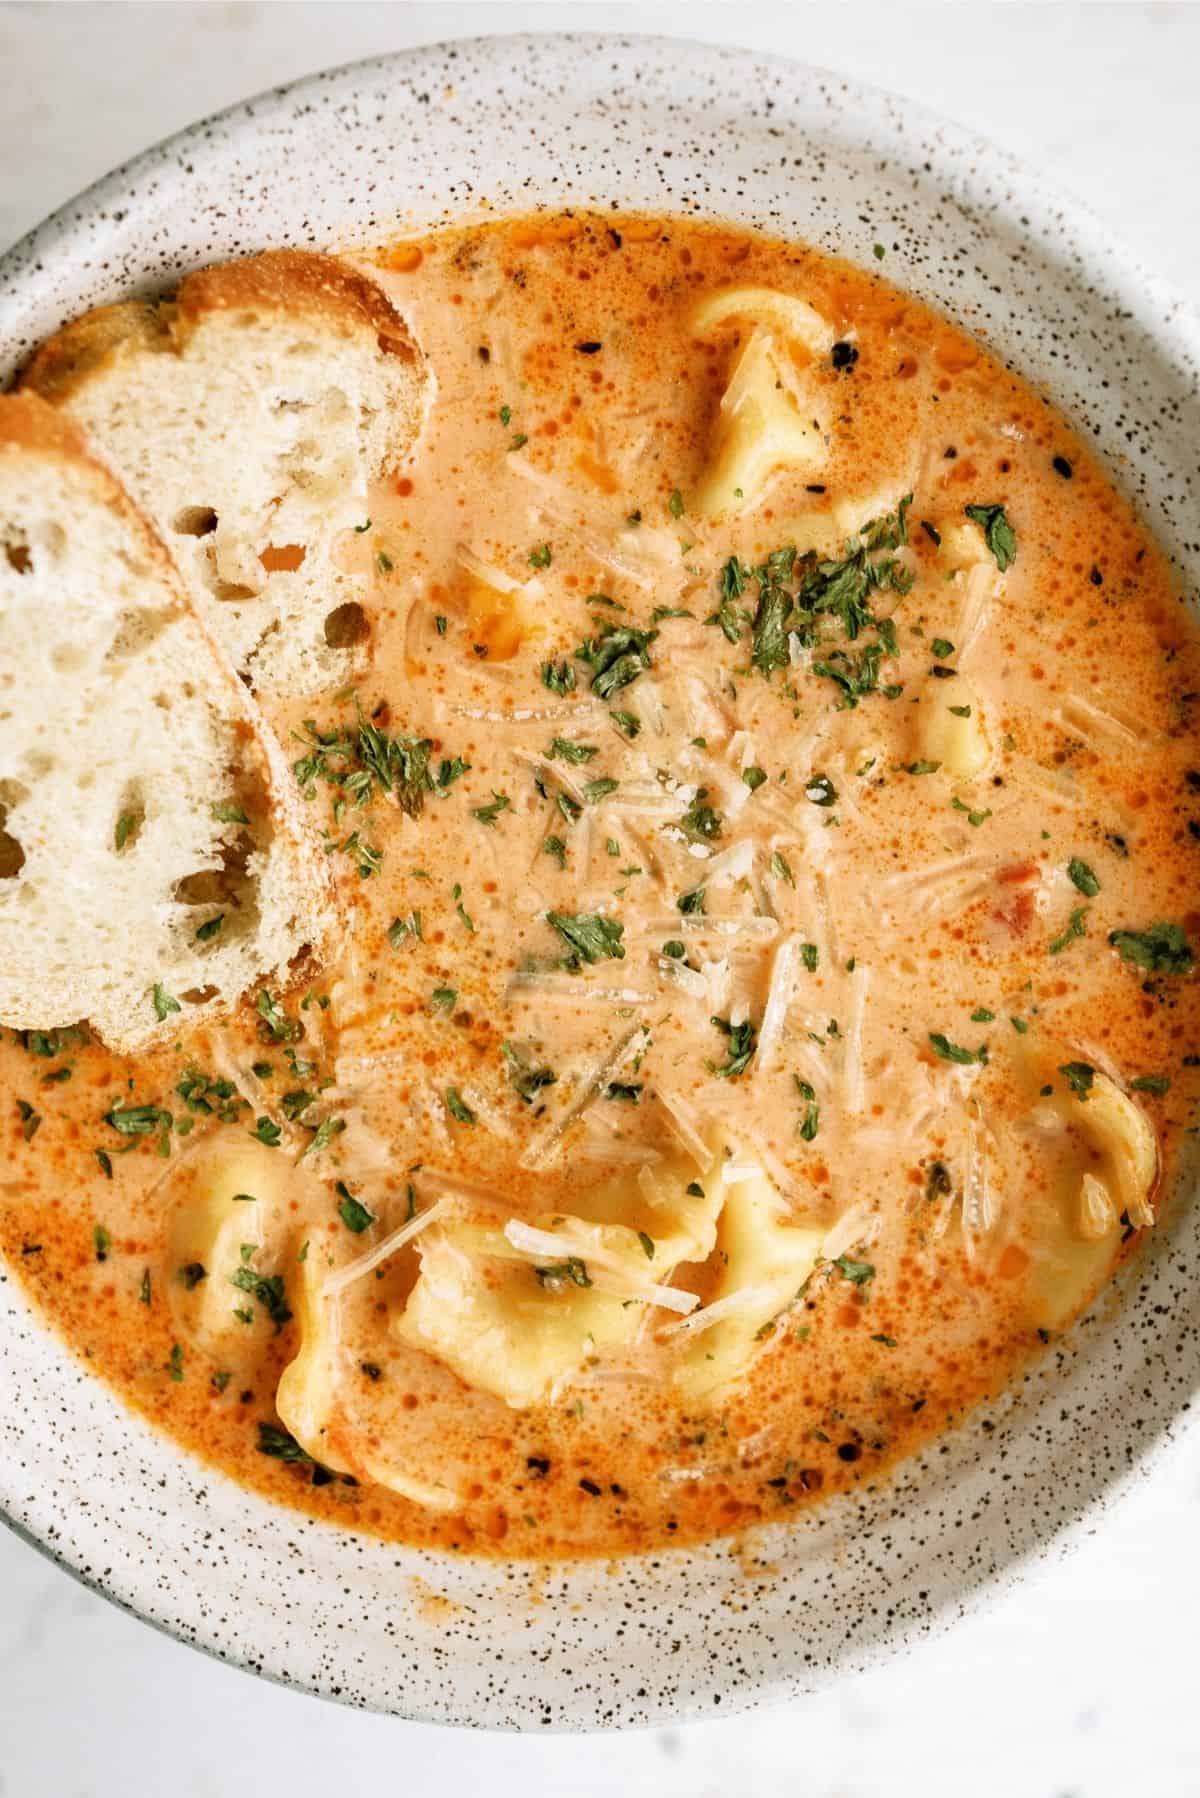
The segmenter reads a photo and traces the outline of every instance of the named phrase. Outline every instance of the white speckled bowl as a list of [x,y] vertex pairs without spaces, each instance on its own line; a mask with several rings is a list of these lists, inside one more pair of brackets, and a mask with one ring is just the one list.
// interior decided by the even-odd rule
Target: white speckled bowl
[[[529,1728],[631,1724],[719,1712],[806,1688],[918,1640],[1113,1501],[1186,1411],[1200,1368],[1194,1215],[1180,1202],[1118,1291],[1008,1397],[884,1483],[744,1543],[603,1565],[495,1566],[407,1551],[278,1511],[180,1452],[121,1407],[30,1311],[15,1280],[0,1269],[0,1506],[14,1527],[100,1591],[183,1639],[279,1680],[354,1703],[428,1720]],[[997,150],[899,100],[797,64],[675,42],[609,37],[521,37],[429,48],[303,81],[195,127],[98,184],[12,251],[0,266],[0,362],[11,371],[37,340],[86,305],[156,288],[185,268],[274,244],[354,244],[480,212],[578,204],[712,215],[812,240],[869,267],[880,242],[889,276],[965,324],[1054,399],[1094,441],[1194,582],[1199,559],[1195,475],[1200,327],[1113,248],[1110,231]]]

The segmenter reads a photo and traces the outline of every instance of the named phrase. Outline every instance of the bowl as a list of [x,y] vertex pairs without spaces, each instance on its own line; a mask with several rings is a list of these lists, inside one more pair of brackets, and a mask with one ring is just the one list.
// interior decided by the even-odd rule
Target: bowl
[[[295,1687],[410,1718],[511,1728],[627,1726],[724,1712],[813,1687],[902,1648],[978,1604],[1095,1521],[1179,1426],[1200,1373],[1200,1300],[1193,1210],[1179,1193],[1164,1223],[1115,1288],[1019,1384],[891,1476],[750,1537],[610,1563],[500,1564],[422,1552],[343,1532],[268,1504],[159,1436],[65,1350],[0,1266],[0,1508],[18,1532],[98,1591],[187,1642]],[[11,373],[37,341],[86,306],[160,288],[191,267],[276,244],[349,247],[488,213],[572,206],[710,216],[817,243],[884,273],[976,334],[1086,432],[1194,586],[1200,565],[1191,474],[1200,428],[1200,322],[1113,246],[1110,230],[997,149],[899,99],[801,64],[662,39],[569,35],[496,38],[424,48],[302,80],[193,127],[108,177],[41,226],[0,263],[0,363]]]

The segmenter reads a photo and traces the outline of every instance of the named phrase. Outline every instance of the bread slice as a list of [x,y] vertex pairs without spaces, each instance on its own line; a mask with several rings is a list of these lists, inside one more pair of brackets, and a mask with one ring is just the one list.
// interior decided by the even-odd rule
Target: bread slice
[[155,303],[129,302],[94,310],[68,325],[36,352],[21,382],[72,415],[109,459],[174,554],[210,629],[241,673],[266,694],[297,695],[346,684],[366,657],[373,562],[365,544],[344,534],[367,520],[367,483],[398,463],[419,434],[433,381],[402,320],[376,282],[333,256],[283,249],[189,275],[172,298]]
[[0,1024],[50,1030],[86,1018],[113,1049],[129,1054],[178,1033],[181,1023],[229,1006],[259,980],[283,981],[306,948],[319,955],[330,947],[338,926],[325,858],[312,837],[286,760],[242,683],[197,620],[177,571],[156,535],[109,470],[92,457],[78,429],[34,395],[0,397]]

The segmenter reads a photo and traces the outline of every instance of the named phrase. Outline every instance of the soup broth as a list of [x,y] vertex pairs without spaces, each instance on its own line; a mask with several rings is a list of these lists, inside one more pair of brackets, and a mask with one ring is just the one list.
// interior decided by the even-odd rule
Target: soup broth
[[[172,1048],[127,1062],[78,1030],[3,1036],[0,1082],[8,1096],[0,1240],[6,1260],[88,1366],[182,1443],[248,1486],[351,1528],[472,1552],[532,1557],[633,1552],[768,1522],[886,1470],[998,1390],[1087,1306],[1157,1216],[1196,1094],[1200,655],[1165,560],[1096,462],[1049,405],[962,330],[871,273],[802,247],[678,219],[512,219],[393,246],[367,259],[427,352],[438,389],[413,457],[345,534],[344,557],[373,571],[373,606],[341,626],[368,639],[354,687],[272,715],[326,842],[348,918],[340,959],[254,996],[220,1028],[181,1026]],[[217,878],[195,899],[198,930],[230,903]]]

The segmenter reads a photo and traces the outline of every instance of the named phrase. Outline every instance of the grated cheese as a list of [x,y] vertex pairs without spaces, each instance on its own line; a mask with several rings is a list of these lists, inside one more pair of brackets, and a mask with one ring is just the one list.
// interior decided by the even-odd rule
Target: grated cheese
[[422,1232],[441,1219],[450,1208],[449,1199],[437,1201],[426,1211],[409,1220],[386,1237],[371,1250],[327,1277],[321,1290],[324,1298],[336,1298],[352,1284],[369,1274]]
[[785,937],[775,952],[768,991],[758,1035],[757,1048],[751,1070],[755,1078],[771,1073],[780,1046],[787,1010],[791,1000],[795,982],[796,960],[802,940],[798,934]]
[[668,1325],[658,1333],[661,1338],[671,1338],[686,1333],[690,1335],[702,1332],[723,1321],[728,1317],[746,1309],[773,1302],[776,1296],[774,1287],[769,1284],[759,1284],[742,1288],[692,1313],[678,1322]]
[[602,1062],[586,1076],[575,1096],[551,1121],[547,1129],[531,1141],[521,1159],[521,1165],[532,1170],[540,1167],[558,1150],[567,1131],[577,1118],[600,1094],[637,1052],[644,1039],[644,1027],[636,1024],[623,1035]]
[[871,969],[861,963],[856,965],[849,977],[850,1001],[847,1025],[843,1035],[842,1077],[845,1109],[850,1116],[861,1115],[865,1109],[866,1099],[865,1071],[863,1057],[863,1033],[866,999],[871,980]]

